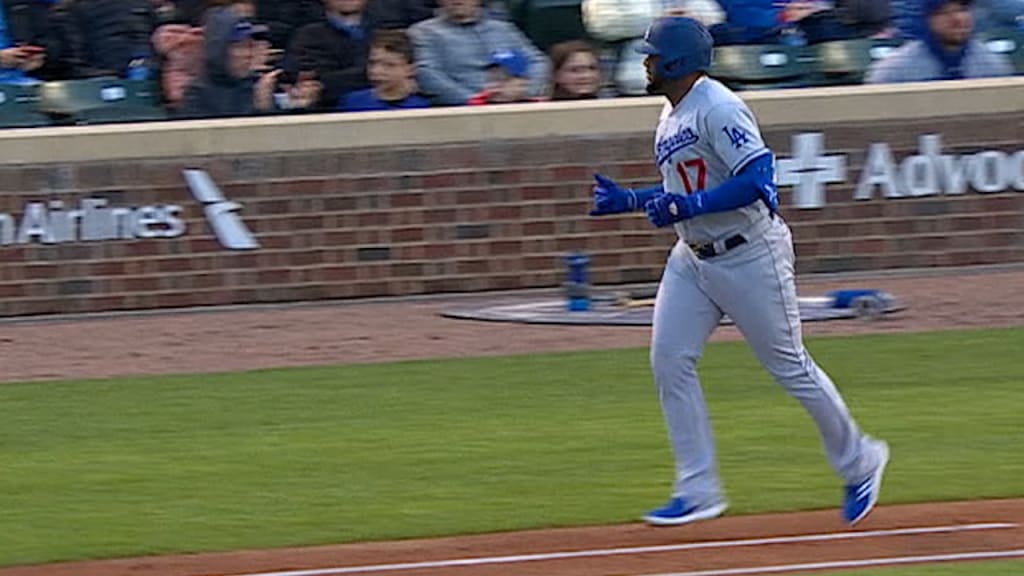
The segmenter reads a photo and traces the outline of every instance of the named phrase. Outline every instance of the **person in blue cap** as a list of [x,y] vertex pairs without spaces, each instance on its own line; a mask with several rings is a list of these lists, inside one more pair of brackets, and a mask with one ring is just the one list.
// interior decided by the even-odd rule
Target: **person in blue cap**
[[483,90],[476,93],[468,100],[467,104],[473,105],[535,101],[538,100],[530,96],[530,85],[529,72],[530,62],[524,54],[516,50],[499,50],[492,54],[487,70],[487,81]]

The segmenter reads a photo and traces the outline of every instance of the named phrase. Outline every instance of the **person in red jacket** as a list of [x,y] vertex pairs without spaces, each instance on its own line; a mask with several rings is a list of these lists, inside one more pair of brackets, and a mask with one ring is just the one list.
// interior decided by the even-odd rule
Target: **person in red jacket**
[[488,80],[483,90],[475,94],[466,103],[470,105],[481,105],[488,104],[538,101],[538,99],[530,96],[530,80],[528,74],[530,63],[526,56],[517,50],[500,50],[493,53],[487,69]]

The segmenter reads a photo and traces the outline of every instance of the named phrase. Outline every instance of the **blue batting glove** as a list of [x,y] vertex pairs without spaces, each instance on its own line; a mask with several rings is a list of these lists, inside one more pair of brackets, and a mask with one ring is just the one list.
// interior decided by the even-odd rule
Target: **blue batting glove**
[[596,183],[593,187],[593,209],[589,212],[590,216],[597,216],[630,212],[637,210],[637,196],[632,189],[619,187],[614,181],[599,174],[594,175]]
[[649,221],[657,227],[665,227],[694,216],[693,207],[689,197],[682,195],[670,193],[664,193],[656,196],[646,202],[644,207]]

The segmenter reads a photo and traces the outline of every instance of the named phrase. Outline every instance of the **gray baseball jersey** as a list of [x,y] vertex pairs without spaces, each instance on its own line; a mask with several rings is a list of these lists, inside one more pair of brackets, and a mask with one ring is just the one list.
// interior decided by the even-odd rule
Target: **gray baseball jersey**
[[[764,143],[753,115],[741,99],[716,80],[702,76],[675,109],[667,102],[661,115],[655,138],[655,157],[667,193],[688,194],[716,187],[738,172],[752,160],[770,152]],[[733,211],[708,214],[677,223],[675,227],[680,237],[687,241],[707,242],[726,238],[769,216],[769,211],[763,202],[757,202]]]

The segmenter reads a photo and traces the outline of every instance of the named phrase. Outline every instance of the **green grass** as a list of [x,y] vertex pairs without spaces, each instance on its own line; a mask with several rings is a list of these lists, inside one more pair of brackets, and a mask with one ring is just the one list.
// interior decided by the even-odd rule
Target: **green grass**
[[[672,472],[666,437],[647,368],[646,349],[281,370],[233,374],[0,385],[0,566],[86,558],[281,546],[630,521],[666,496]],[[882,502],[1021,496],[1024,395],[1024,329],[816,339],[808,346],[837,382],[863,428],[890,441],[894,454]],[[823,458],[813,426],[798,405],[767,379],[742,342],[710,345],[702,369],[732,514],[837,506],[840,488]]]
[[874,568],[866,570],[847,570],[835,572],[830,572],[824,575],[816,573],[820,576],[981,576],[1019,576],[1024,573],[1024,561],[1013,560],[1009,561],[997,561],[931,564],[905,567]]

